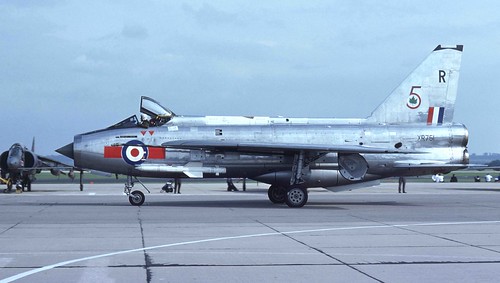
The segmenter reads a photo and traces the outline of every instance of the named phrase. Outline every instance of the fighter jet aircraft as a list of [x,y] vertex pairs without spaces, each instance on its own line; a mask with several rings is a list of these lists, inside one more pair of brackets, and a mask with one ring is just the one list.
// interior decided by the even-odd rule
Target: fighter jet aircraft
[[75,160],[75,166],[126,175],[125,191],[132,205],[142,205],[145,199],[144,194],[139,190],[132,191],[134,178],[140,177],[175,178],[222,178],[239,177],[252,179],[269,184],[268,197],[272,203],[285,203],[290,207],[303,207],[308,200],[308,188],[322,187],[332,191],[340,191],[361,184],[395,176],[411,176],[444,173],[467,167],[469,157],[467,149],[468,131],[464,125],[453,122],[453,118],[463,46],[438,46],[367,118],[347,119],[323,118],[249,117],[208,116],[200,117],[177,115],[151,98],[141,97],[140,112],[152,118],[138,120],[135,115],[107,128],[74,136],[73,142],[56,151]]
[[[0,163],[1,175],[0,179],[7,184],[7,188],[4,192],[10,192],[14,184],[17,190],[24,190],[31,191],[31,183],[36,180],[35,175],[39,173],[43,170],[49,170],[54,176],[58,176],[61,174],[67,174],[72,180],[74,177],[74,172],[73,167],[34,153],[34,148],[35,142],[33,138],[32,148],[31,151],[19,143],[16,143],[11,146],[9,150],[3,152],[0,156]],[[63,172],[64,169],[68,170],[68,173]]]

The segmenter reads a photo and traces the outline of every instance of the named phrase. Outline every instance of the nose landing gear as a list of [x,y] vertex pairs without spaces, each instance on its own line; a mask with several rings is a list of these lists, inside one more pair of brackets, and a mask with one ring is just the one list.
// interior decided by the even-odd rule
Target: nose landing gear
[[129,194],[129,201],[131,205],[136,206],[140,206],[144,203],[145,199],[145,195],[140,191],[139,190],[135,190]]
[[[140,206],[144,203],[145,199],[145,196],[143,192],[139,191],[140,190],[131,191],[134,186],[134,183],[132,179],[132,176],[127,176],[127,180],[125,184],[124,193],[128,196],[129,200],[129,203],[134,206]],[[142,182],[135,177],[133,178],[137,181],[150,193],[150,192]]]

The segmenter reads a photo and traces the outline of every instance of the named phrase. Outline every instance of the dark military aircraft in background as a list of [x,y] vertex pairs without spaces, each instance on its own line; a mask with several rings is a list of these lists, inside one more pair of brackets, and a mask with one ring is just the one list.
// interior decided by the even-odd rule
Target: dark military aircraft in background
[[[467,148],[469,134],[464,125],[453,122],[453,118],[463,46],[443,46],[439,45],[368,117],[355,119],[219,116],[179,116],[149,97],[141,97],[140,112],[151,117],[139,119],[134,115],[108,128],[76,135],[73,142],[56,151],[73,159],[76,167],[127,175],[125,191],[132,205],[142,205],[145,199],[143,191],[138,190],[132,191],[134,178],[141,177],[174,178],[247,178],[270,184],[267,195],[272,203],[285,203],[291,207],[303,207],[308,199],[308,188],[321,187],[333,191],[339,191],[377,182],[383,178],[398,176],[413,176],[446,173],[467,167],[469,160]],[[321,100],[322,105],[329,107],[327,102]]]
[[[0,180],[8,186],[5,192],[10,192],[14,185],[18,191],[26,190],[31,192],[31,185],[34,180],[36,180],[35,175],[44,170],[50,171],[52,175],[57,176],[63,174],[68,176],[69,178],[74,179],[74,171],[73,167],[59,162],[46,157],[41,156],[34,153],[35,140],[33,139],[31,151],[19,143],[16,143],[11,146],[9,150],[3,152],[0,156],[0,163],[1,175]],[[61,170],[68,170],[67,174]]]

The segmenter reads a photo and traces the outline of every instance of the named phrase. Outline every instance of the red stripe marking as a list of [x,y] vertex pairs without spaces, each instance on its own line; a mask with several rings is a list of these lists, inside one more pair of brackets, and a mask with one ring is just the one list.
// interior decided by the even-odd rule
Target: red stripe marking
[[120,146],[105,146],[104,149],[104,158],[121,158],[122,147]]
[[165,159],[165,149],[160,147],[148,147],[148,151],[149,151],[148,155],[148,159]]
[[427,124],[430,125],[432,124],[433,115],[435,114],[433,114],[434,110],[434,107],[429,107],[428,113]]
[[150,130],[149,132],[151,136],[154,134],[154,133],[155,132]]
[[146,131],[141,131],[141,134],[144,136],[146,133]]

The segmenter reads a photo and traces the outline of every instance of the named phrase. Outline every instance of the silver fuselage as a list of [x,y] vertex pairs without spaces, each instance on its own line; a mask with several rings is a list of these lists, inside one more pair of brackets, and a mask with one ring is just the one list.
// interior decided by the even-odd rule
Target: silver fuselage
[[[468,142],[468,131],[463,124],[424,125],[420,124],[389,125],[368,123],[365,119],[329,119],[246,117],[187,117],[177,116],[162,126],[145,128],[139,126],[123,128],[111,128],[75,136],[73,146],[75,166],[113,173],[134,176],[165,178],[191,177],[187,173],[191,170],[202,173],[196,176],[206,178],[245,177],[267,183],[284,185],[289,184],[295,155],[284,151],[261,153],[199,149],[180,149],[160,147],[165,143],[177,140],[232,141],[287,143],[337,145],[358,145],[392,149],[397,148],[405,153],[371,154],[361,154],[368,162],[368,170],[362,181],[369,181],[394,176],[411,176],[450,172],[457,169],[466,167],[468,163],[468,155],[466,147]],[[353,183],[339,174],[338,153],[329,152],[314,160],[308,167],[302,187],[331,187]],[[131,141],[137,141],[149,146],[158,146],[157,150],[163,151],[159,158],[142,160],[139,164],[130,164],[121,156],[106,156],[105,147],[122,146]],[[425,167],[426,160],[434,166]],[[419,166],[412,166],[415,161]]]

